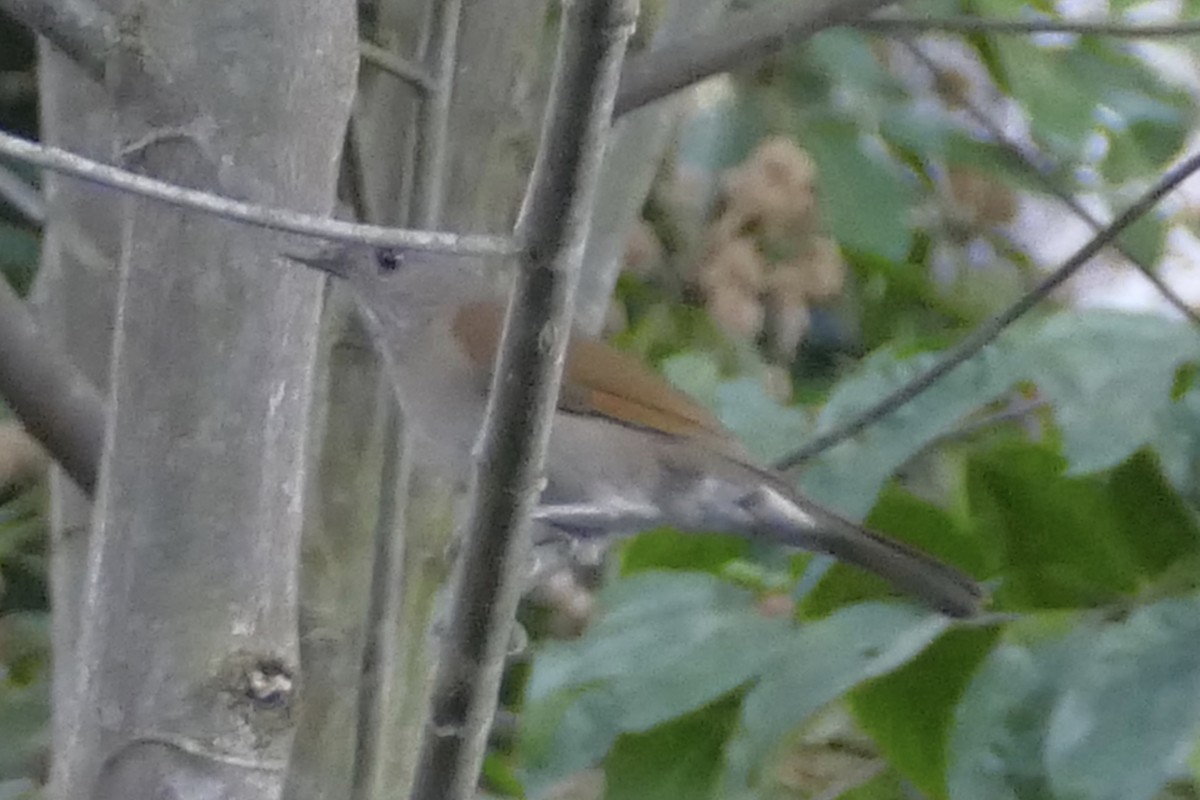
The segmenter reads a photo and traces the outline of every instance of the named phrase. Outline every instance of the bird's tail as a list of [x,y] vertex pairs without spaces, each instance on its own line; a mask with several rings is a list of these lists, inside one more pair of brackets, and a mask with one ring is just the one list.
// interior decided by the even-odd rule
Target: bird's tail
[[969,617],[979,613],[985,594],[978,583],[964,573],[912,547],[890,539],[853,523],[798,496],[777,480],[746,496],[742,506],[754,517],[762,533],[790,545],[825,554],[878,575],[933,608],[952,617]]

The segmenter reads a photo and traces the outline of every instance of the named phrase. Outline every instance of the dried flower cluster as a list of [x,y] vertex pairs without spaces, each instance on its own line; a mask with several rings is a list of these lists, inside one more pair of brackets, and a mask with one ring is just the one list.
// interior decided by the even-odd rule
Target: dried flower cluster
[[836,244],[819,233],[815,188],[816,168],[807,154],[787,138],[775,137],[764,140],[744,163],[728,172],[723,183],[722,212],[709,228],[707,253],[697,277],[708,309],[716,322],[731,335],[752,341],[763,334],[771,358],[780,363],[789,363],[808,328],[810,304],[834,298],[843,288],[845,267]]

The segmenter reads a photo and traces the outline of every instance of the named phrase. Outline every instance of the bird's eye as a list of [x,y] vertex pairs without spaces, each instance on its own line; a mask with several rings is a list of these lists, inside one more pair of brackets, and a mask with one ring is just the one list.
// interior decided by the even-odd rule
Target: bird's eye
[[401,253],[393,249],[387,248],[382,248],[376,251],[376,260],[380,273],[391,273],[396,271],[403,263],[403,257]]

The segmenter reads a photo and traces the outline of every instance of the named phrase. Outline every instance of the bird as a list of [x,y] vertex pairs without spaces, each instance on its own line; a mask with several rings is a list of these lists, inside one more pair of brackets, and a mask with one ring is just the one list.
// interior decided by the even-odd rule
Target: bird
[[[546,464],[546,482],[534,519],[574,539],[622,536],[665,526],[693,532],[732,533],[827,555],[879,576],[931,608],[950,617],[967,618],[981,612],[983,588],[967,574],[919,550],[861,526],[805,497],[782,475],[756,462],[745,448],[706,408],[631,355],[575,330],[569,338],[560,393],[551,428]],[[333,244],[305,253],[287,253],[291,259],[347,282],[375,337],[405,418],[421,434],[427,456],[464,475],[483,420],[504,316],[503,294],[494,274],[481,259],[361,245]]]

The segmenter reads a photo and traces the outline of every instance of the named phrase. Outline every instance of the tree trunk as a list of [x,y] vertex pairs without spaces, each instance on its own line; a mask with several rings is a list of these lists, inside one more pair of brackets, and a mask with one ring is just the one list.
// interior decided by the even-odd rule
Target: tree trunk
[[[111,362],[110,415],[82,594],[76,695],[61,715],[56,793],[63,797],[208,796],[258,798],[280,796],[294,724],[292,708],[300,682],[296,615],[299,542],[305,511],[306,446],[321,300],[320,279],[280,263],[280,237],[153,202],[107,195],[105,229],[119,256],[120,274]],[[117,147],[104,154],[131,168],[184,185],[318,213],[328,213],[355,71],[354,7],[322,2],[170,2],[142,5],[123,22],[126,50],[109,69]],[[162,86],[149,86],[143,64],[167,78],[174,103],[158,104]],[[67,218],[59,232],[78,224]]]

